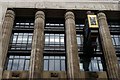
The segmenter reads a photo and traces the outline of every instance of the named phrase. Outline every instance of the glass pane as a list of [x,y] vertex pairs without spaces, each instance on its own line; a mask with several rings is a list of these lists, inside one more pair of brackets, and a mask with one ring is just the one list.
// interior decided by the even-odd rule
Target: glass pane
[[65,56],[61,56],[61,59],[65,59]]
[[29,70],[29,60],[26,60],[25,63],[25,70]]
[[65,71],[65,60],[61,60],[61,70],[64,71]]
[[94,71],[98,71],[98,65],[96,60],[93,60],[92,64],[93,70]]
[[26,56],[26,59],[30,59],[30,56]]
[[24,59],[20,59],[19,61],[19,65],[18,70],[23,70],[24,66]]
[[22,36],[18,36],[17,43],[22,43]]
[[59,34],[55,34],[55,44],[59,44]]
[[61,37],[60,41],[62,45],[63,43],[64,45],[64,37]]
[[25,23],[25,25],[29,25],[29,23]]
[[22,36],[24,34],[22,33],[16,33],[20,35],[18,36]]
[[54,70],[54,60],[49,60],[49,70]]
[[60,71],[60,60],[55,60],[55,69],[56,71]]
[[54,59],[54,56],[50,56],[50,59]]
[[44,56],[44,59],[49,59],[49,57],[48,56]]
[[17,37],[18,36],[14,36],[13,38],[13,42],[11,43],[16,43]]
[[20,56],[20,58],[25,58],[25,56]]
[[50,44],[54,44],[54,34],[50,34]]
[[18,33],[14,33],[14,35],[18,35]]
[[82,71],[84,71],[83,67],[83,63],[79,63],[80,69]]
[[49,37],[46,36],[45,39],[45,44],[48,44],[49,42]]
[[13,63],[12,70],[17,70],[18,66],[18,59],[14,59]]
[[13,58],[15,56],[11,56],[8,58]]
[[28,36],[23,36],[23,42],[21,43],[27,43],[27,40]]
[[120,43],[119,42],[118,38],[114,38],[115,40],[116,45]]
[[32,43],[32,37],[29,36],[28,43]]
[[19,58],[19,56],[14,56],[14,58]]
[[101,61],[99,61],[99,65],[100,71],[103,71],[103,67]]
[[48,60],[44,60],[44,70],[48,70]]
[[59,59],[60,57],[59,56],[55,56],[55,59]]
[[8,63],[7,70],[11,70],[12,64],[12,60],[9,60]]
[[20,25],[24,25],[24,23],[20,23]]
[[77,44],[78,44],[82,43],[80,41],[80,37],[77,37]]

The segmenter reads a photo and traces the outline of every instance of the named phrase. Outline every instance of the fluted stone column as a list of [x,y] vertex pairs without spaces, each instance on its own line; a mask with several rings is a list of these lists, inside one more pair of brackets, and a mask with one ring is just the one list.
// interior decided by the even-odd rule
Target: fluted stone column
[[3,59],[2,64],[2,68],[4,68],[4,66],[7,54],[9,45],[10,39],[12,32],[12,30],[14,22],[15,15],[14,11],[10,10],[7,10],[6,13],[2,27],[3,28],[2,37],[2,61]]
[[44,12],[40,11],[37,11],[35,15],[34,29],[33,40],[32,44],[31,57],[30,67],[29,76],[30,79],[41,78],[42,77],[43,67],[43,53],[44,39],[44,23],[45,17]]
[[118,76],[119,70],[117,58],[115,51],[115,49],[112,43],[112,41],[110,33],[107,22],[106,17],[106,15],[105,14],[101,12],[102,13],[98,13],[98,18],[99,28],[100,26],[99,30],[101,42],[103,50],[104,58],[105,58],[105,62],[107,70],[108,78],[110,78],[110,80],[119,80],[119,74]]
[[72,79],[73,80],[76,78],[79,78],[80,68],[79,67],[78,52],[77,40],[76,35],[75,20],[74,13],[69,11],[69,13],[68,11],[65,15],[65,22],[66,36],[66,47],[67,51],[66,49],[67,53],[67,72],[68,78]]

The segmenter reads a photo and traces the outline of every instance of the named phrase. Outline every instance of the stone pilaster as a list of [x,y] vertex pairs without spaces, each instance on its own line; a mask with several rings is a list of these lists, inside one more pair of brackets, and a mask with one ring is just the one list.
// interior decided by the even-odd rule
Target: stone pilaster
[[118,76],[119,70],[117,58],[114,47],[112,43],[112,41],[110,33],[107,22],[106,17],[106,15],[105,14],[101,12],[102,13],[98,13],[98,18],[99,28],[100,26],[99,30],[101,42],[103,50],[104,58],[105,58],[105,62],[107,70],[108,78],[111,80],[119,80],[119,74]]
[[66,36],[66,44],[67,58],[67,72],[68,78],[72,79],[73,80],[76,78],[79,78],[80,70],[79,66],[78,51],[77,40],[76,35],[75,20],[74,13],[69,11],[69,13],[68,11],[65,15],[65,22]]
[[2,31],[3,29],[2,36],[2,68],[4,68],[4,66],[7,54],[9,45],[10,39],[12,32],[12,30],[14,22],[15,15],[14,11],[10,10],[7,10],[6,13],[2,27],[3,28]]
[[31,57],[30,67],[29,76],[30,79],[37,78],[41,78],[42,77],[43,67],[43,54],[44,40],[44,24],[45,16],[44,12],[40,11],[37,11],[35,15],[34,29],[33,38],[32,44]]

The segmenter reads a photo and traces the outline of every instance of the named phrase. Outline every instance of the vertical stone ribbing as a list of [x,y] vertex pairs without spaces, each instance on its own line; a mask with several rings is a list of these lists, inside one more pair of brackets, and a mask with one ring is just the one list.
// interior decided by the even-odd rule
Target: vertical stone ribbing
[[114,47],[112,43],[112,41],[110,33],[107,22],[106,17],[106,15],[105,14],[101,12],[102,13],[98,13],[98,18],[99,28],[100,26],[99,30],[101,42],[103,50],[104,58],[105,58],[105,62],[107,70],[108,78],[111,80],[119,80],[119,74],[118,76],[119,70],[117,58]]
[[78,53],[78,49],[77,42],[76,33],[75,22],[74,13],[69,11],[69,13],[68,11],[65,15],[65,22],[66,36],[66,47],[67,51],[66,49],[67,53],[67,72],[68,78],[72,79],[73,80],[76,78],[79,78],[80,69],[79,66]]
[[5,62],[8,50],[10,39],[12,32],[12,30],[14,22],[15,15],[14,11],[10,10],[7,10],[4,21],[2,26],[3,30],[2,35],[2,56],[3,60],[2,58],[3,62],[2,60],[2,66],[4,67]]
[[41,78],[42,77],[43,67],[43,54],[44,40],[44,23],[45,17],[44,12],[40,11],[37,11],[35,16],[34,29],[33,38],[32,45],[31,56],[30,69],[29,74],[29,78],[33,79],[34,78]]

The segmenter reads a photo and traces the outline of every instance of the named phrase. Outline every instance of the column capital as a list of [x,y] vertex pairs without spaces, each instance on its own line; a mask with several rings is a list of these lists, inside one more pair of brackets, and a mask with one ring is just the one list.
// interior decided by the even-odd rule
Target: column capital
[[73,12],[69,11],[67,12],[66,12],[65,16],[65,20],[70,19],[68,18],[75,19],[74,14]]
[[14,19],[15,14],[13,10],[7,10],[6,13],[5,17],[10,17]]
[[43,11],[37,11],[35,15],[35,19],[40,18],[45,19],[45,15]]
[[98,18],[98,20],[102,19],[106,19],[106,17],[105,13],[101,12],[97,14]]

